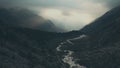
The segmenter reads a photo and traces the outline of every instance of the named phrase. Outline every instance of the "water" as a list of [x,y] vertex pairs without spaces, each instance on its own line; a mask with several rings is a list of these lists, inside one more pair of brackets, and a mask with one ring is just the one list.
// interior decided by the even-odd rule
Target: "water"
[[82,36],[71,39],[66,40],[66,42],[63,42],[55,49],[59,52],[63,51],[61,52],[67,52],[66,56],[65,54],[64,57],[62,60],[63,62],[68,64],[70,67],[71,68],[87,68],[85,67],[80,65],[76,63],[75,63],[74,59],[76,59],[72,57],[72,54],[75,52],[68,50],[61,50],[61,47],[66,45],[64,45],[64,43],[68,43],[72,45],[73,45],[75,44],[70,41],[72,40],[76,40],[81,39],[88,36],[85,35],[80,35]]

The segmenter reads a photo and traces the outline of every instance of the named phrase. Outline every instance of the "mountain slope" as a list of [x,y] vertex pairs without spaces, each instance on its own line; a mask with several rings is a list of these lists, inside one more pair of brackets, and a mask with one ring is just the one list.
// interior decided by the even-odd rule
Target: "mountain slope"
[[69,67],[60,60],[62,59],[57,56],[58,55],[56,51],[56,47],[57,47],[59,43],[69,38],[72,38],[79,35],[81,33],[77,31],[76,31],[65,33],[46,32],[38,30],[36,30],[20,27],[12,26],[8,24],[0,23],[0,68],[60,68]]
[[[112,29],[112,27],[118,26],[117,25],[119,24],[120,20],[120,11],[119,13],[120,9],[120,6],[119,6],[115,8],[114,8],[106,13],[101,17],[97,19],[92,23],[89,24],[82,29],[80,30],[87,34],[92,34],[90,33],[94,34],[92,33],[96,34],[94,33],[101,33],[99,32],[104,31],[111,28]],[[104,25],[103,26],[103,24],[104,24]],[[118,27],[116,27],[116,28],[117,28]],[[98,29],[95,29],[96,28]],[[112,30],[111,30],[111,31],[112,31]]]
[[66,50],[66,49],[74,52],[73,56],[74,56],[75,59],[74,60],[79,63],[79,64],[88,68],[119,68],[120,66],[120,6],[118,7],[117,7],[111,10],[101,17],[99,18],[94,22],[88,25],[81,30],[81,32],[83,32],[86,37],[78,39],[72,40],[71,41],[74,45],[69,44],[69,43],[66,44],[70,46],[61,47]]
[[23,9],[17,8],[19,9],[15,8],[8,9],[2,8],[0,8],[0,23],[2,23],[14,26],[20,26],[34,29],[38,29],[43,31],[56,32],[64,32],[65,30],[59,28],[54,25],[52,21],[44,19],[44,18],[31,11],[27,9]]
[[[24,28],[17,28],[4,25],[0,25],[0,67],[3,68],[46,68],[50,67],[51,68],[56,67],[60,67],[61,64],[58,62],[56,61],[58,60],[53,49],[53,47],[56,47],[51,45],[53,39],[54,42],[54,46],[56,44],[57,40],[55,42],[54,39],[56,38],[56,34],[54,33],[42,32],[35,30],[28,29]],[[49,47],[48,45],[49,43]]]

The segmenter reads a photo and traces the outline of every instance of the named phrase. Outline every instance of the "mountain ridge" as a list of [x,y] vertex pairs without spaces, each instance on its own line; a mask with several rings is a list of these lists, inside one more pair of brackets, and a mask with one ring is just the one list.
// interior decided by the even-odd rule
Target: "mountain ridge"
[[119,60],[120,54],[120,42],[119,44],[120,40],[120,6],[115,8],[114,8],[101,17],[99,18],[94,22],[86,26],[81,30],[79,31],[84,32],[82,33],[88,36],[86,37],[81,39],[73,40],[71,41],[75,44],[73,45],[75,46],[69,45],[69,47],[63,47],[63,49],[68,49],[66,50],[74,51],[74,54],[73,55],[75,59],[79,59],[75,61],[77,62],[76,63],[78,62],[79,64],[87,67],[88,68],[119,68],[120,66],[119,61],[120,63],[120,58]]

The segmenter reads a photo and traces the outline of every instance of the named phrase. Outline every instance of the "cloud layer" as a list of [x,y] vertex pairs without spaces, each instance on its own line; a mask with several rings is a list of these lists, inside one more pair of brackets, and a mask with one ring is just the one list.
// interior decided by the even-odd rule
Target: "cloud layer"
[[26,7],[33,6],[37,7],[35,6],[41,7],[39,6],[44,7],[60,7],[75,8],[80,8],[81,3],[86,3],[84,2],[88,3],[86,2],[91,2],[95,4],[97,3],[104,4],[110,7],[115,7],[113,6],[119,5],[120,1],[120,0],[0,0],[0,4],[6,6],[21,6],[19,7],[25,6],[23,7],[27,6]]
[[10,9],[0,8],[0,24],[6,24],[10,26],[21,27],[29,28],[34,29],[38,29],[43,31],[56,32],[62,32],[66,31],[57,27],[49,20],[44,19],[43,17],[39,16],[31,11],[27,9],[15,9],[17,8],[12,9],[14,8]]
[[56,25],[61,28],[67,29],[69,31],[74,30],[78,30],[87,24],[91,22],[103,14],[110,9],[118,5],[119,5],[120,1],[120,0],[1,0],[0,2],[0,6],[3,7],[22,7],[31,9],[37,12],[38,12],[39,15],[44,17],[44,18],[52,20],[54,23]]

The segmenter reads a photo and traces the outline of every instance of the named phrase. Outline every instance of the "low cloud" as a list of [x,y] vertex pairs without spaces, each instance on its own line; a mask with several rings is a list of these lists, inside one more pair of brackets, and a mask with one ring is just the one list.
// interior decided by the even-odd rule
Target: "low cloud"
[[49,19],[55,22],[53,23],[58,27],[66,29],[69,31],[74,30],[78,30],[85,26],[86,24],[90,23],[96,19],[97,18],[104,14],[104,13],[108,11],[112,8],[118,5],[119,5],[120,1],[120,0],[0,0],[0,7],[7,7],[5,8],[14,7],[19,7],[28,8],[33,10],[37,12],[38,14],[39,15],[45,17],[43,18]]
[[[74,8],[80,8],[78,9],[83,8],[81,5],[82,4],[91,2],[95,4],[97,3],[102,4],[104,4],[110,7],[115,7],[113,6],[119,5],[120,1],[120,0],[0,0],[0,5],[2,6],[11,7],[9,6],[16,7],[59,7]],[[90,7],[89,5],[88,7]]]
[[55,32],[59,32],[59,31],[63,32],[63,30],[58,28],[54,25],[52,21],[45,19],[42,17],[34,13],[34,12],[27,9],[13,8],[9,9],[1,8],[0,11],[0,24],[3,23],[1,24],[6,24],[14,26],[24,27],[28,28],[37,29],[45,31]]

